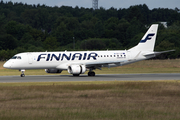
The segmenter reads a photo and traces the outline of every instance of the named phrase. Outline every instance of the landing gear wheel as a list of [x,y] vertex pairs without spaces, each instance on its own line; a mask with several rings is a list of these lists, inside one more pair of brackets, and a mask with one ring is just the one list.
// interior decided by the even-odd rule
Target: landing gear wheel
[[95,76],[95,72],[91,71],[92,72],[88,72],[88,76]]
[[25,77],[25,74],[22,74],[19,76],[24,77]]
[[73,74],[73,76],[79,76],[79,74]]
[[22,70],[18,70],[22,72],[21,73],[20,77],[25,77],[25,73],[24,75],[25,70],[23,68]]

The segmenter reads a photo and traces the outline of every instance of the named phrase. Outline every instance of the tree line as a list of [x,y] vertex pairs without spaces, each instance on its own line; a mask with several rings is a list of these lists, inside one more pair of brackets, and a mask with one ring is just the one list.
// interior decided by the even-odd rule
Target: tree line
[[[92,8],[85,8],[76,6],[75,8],[66,6],[57,7],[59,6],[50,7],[45,5],[29,5],[21,3],[4,2],[1,0],[0,5],[0,60],[4,60],[8,59],[17,53],[23,52],[52,51],[77,50],[95,50],[128,49],[134,46],[139,42],[150,25],[154,23],[158,23],[159,27],[156,45],[155,50],[157,51],[173,49],[177,50],[174,52],[162,55],[158,58],[179,58],[180,56],[180,12],[178,8],[173,9],[163,8],[155,8],[150,10],[146,4],[140,5],[131,6],[128,8],[118,9],[114,8],[106,9],[102,7],[94,11]],[[167,22],[167,27],[163,26],[160,22]]]

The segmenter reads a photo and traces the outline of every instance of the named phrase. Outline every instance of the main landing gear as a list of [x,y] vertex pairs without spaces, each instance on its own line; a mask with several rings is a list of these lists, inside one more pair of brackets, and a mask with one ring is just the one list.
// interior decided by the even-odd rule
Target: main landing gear
[[93,71],[89,71],[88,74],[88,76],[95,76],[95,72]]
[[79,76],[81,74],[73,74],[73,76]]
[[24,77],[25,77],[25,73],[24,75],[25,70],[23,69],[18,71],[21,71],[21,75],[19,76]]

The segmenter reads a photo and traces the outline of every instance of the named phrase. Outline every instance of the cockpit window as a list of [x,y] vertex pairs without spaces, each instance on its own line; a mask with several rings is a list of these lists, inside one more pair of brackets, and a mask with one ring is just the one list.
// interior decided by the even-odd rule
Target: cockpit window
[[17,59],[21,59],[21,57],[19,56],[17,56]]
[[14,56],[10,59],[21,59],[21,56]]
[[17,57],[18,56],[14,56],[10,59],[16,59]]

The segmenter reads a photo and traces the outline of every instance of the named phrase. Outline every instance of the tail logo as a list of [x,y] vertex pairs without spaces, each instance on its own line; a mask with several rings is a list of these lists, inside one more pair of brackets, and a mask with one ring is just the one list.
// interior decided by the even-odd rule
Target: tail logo
[[145,39],[140,41],[140,43],[144,43],[148,40],[151,40],[152,38],[155,34],[156,33],[151,33],[153,34],[148,34]]

